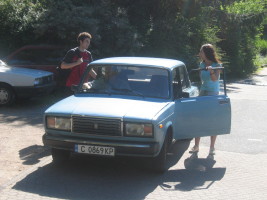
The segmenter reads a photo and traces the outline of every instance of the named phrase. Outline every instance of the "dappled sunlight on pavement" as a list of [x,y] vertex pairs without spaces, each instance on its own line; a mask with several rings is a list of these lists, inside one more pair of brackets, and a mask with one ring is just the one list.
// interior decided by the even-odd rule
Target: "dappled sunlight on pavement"
[[227,92],[228,96],[232,99],[241,99],[260,100],[267,100],[267,91],[266,93],[267,87],[267,68],[263,68],[257,75],[254,75],[250,78],[245,79],[243,80],[231,82],[227,84]]

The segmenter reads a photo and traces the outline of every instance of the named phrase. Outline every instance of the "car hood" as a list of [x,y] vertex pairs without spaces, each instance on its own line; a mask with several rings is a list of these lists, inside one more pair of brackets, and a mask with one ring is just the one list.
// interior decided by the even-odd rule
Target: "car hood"
[[51,75],[53,73],[49,72],[40,70],[24,68],[15,67],[11,67],[6,65],[2,63],[0,63],[0,72],[3,72],[11,74],[17,74],[25,76],[31,76],[29,77],[39,78],[45,76]]
[[55,104],[46,110],[46,114],[50,113],[64,115],[82,115],[100,117],[111,117],[129,119],[133,119],[138,118],[150,120],[161,110],[166,106],[169,102],[141,100],[139,99],[131,99],[119,98],[110,96],[104,97],[79,97],[71,96]]

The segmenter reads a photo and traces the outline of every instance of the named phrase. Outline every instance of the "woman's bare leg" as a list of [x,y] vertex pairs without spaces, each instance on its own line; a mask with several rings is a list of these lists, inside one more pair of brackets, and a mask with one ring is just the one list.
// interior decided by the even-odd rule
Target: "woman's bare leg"
[[195,147],[199,147],[200,141],[200,137],[196,137],[198,138],[195,138]]
[[210,139],[210,145],[209,156],[211,156],[215,155],[215,143],[217,136],[211,136]]
[[193,148],[188,152],[190,153],[197,153],[199,150],[200,137],[196,138],[195,139],[195,144]]
[[215,143],[217,136],[215,135],[216,136],[211,136],[210,139],[210,149],[215,149]]

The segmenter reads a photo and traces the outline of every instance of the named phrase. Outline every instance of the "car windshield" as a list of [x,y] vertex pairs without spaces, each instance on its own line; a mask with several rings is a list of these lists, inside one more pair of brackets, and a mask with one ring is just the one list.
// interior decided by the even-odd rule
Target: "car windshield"
[[141,66],[134,66],[108,65],[104,66],[103,65],[99,66],[93,66],[92,68],[97,75],[96,79],[92,79],[90,75],[91,71],[87,71],[83,79],[81,88],[83,93],[103,93],[112,94],[129,95],[146,97],[163,98],[169,98],[170,94],[169,83],[169,74],[166,69]]

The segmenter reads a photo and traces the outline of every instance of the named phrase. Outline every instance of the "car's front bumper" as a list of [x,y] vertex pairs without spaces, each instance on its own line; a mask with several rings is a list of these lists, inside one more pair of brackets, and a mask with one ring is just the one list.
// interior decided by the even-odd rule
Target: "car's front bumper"
[[52,83],[38,86],[24,87],[14,87],[14,89],[18,98],[26,98],[39,96],[51,93],[55,88],[55,82]]
[[69,151],[74,152],[75,146],[76,144],[91,145],[97,146],[114,147],[115,149],[115,156],[126,156],[147,157],[155,157],[159,152],[159,144],[156,142],[136,142],[114,141],[102,139],[90,139],[90,140],[82,138],[78,138],[57,136],[53,136],[45,134],[43,136],[43,142],[45,146],[49,146],[53,148],[68,150]]

